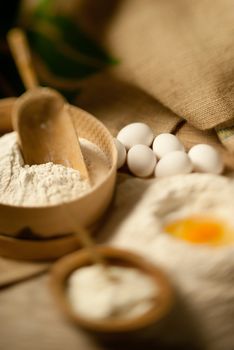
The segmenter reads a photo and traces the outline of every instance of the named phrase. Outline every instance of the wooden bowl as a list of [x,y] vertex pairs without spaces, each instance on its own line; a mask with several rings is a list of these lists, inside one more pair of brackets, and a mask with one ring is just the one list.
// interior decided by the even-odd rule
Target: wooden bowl
[[157,325],[168,313],[172,306],[174,298],[172,288],[167,278],[162,271],[139,256],[126,250],[118,249],[106,246],[101,246],[96,248],[99,253],[104,257],[109,264],[137,268],[151,277],[159,289],[159,293],[155,299],[155,303],[150,310],[140,316],[130,319],[118,318],[109,320],[109,319],[95,320],[85,318],[74,311],[68,300],[66,292],[67,280],[73,271],[81,267],[92,264],[92,260],[88,251],[84,249],[66,256],[54,264],[51,271],[51,276],[50,283],[52,292],[58,306],[65,315],[69,319],[79,327],[102,340],[109,339],[109,340],[119,338],[123,335],[128,337],[137,334],[139,335],[139,331],[144,331],[153,326]]
[[23,239],[1,235],[0,236],[0,255],[7,258],[14,259],[30,261],[52,261],[72,252],[77,249],[81,247],[80,243],[78,239],[75,235],[70,235],[62,236],[55,238],[40,240],[27,239]]
[[60,204],[41,207],[28,207],[0,204],[0,233],[14,237],[17,237],[20,232],[26,229],[38,236],[44,238],[52,237],[71,233],[71,225],[69,219],[72,215],[80,226],[89,227],[95,223],[100,218],[107,208],[111,200],[115,185],[116,175],[117,153],[116,148],[111,135],[104,125],[90,114],[74,106],[68,105],[76,128],[80,137],[85,138],[94,143],[102,150],[108,159],[109,169],[103,179],[97,184],[92,187],[92,189],[81,197],[67,203],[65,208],[64,204]]

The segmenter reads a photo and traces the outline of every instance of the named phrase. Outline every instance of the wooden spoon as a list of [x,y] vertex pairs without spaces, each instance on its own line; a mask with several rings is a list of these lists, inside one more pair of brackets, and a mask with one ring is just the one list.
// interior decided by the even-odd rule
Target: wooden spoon
[[56,91],[50,88],[45,88],[37,87],[37,79],[32,67],[31,58],[24,33],[20,29],[14,28],[8,34],[8,42],[19,71],[25,85],[29,90],[19,98],[14,107],[13,112],[13,128],[17,131],[19,138],[19,142],[25,162],[30,165],[51,162],[73,168],[80,171],[82,178],[89,180],[89,176],[80,147],[79,140],[76,129],[74,127],[71,116],[69,112],[69,106],[61,95]]

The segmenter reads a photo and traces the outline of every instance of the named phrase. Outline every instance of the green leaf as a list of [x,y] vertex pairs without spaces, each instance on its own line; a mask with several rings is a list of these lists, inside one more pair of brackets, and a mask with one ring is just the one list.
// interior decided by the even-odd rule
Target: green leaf
[[118,61],[110,56],[106,51],[84,32],[78,23],[73,23],[72,19],[60,14],[54,14],[54,11],[56,2],[53,0],[41,0],[38,5],[34,13],[31,26],[28,33],[30,42],[33,48],[41,57],[46,63],[50,70],[57,75],[66,78],[83,78],[100,70],[106,66],[118,63]]
[[75,96],[80,90],[69,87],[69,81],[73,82],[78,81],[98,72],[109,65],[117,64],[119,62],[112,57],[94,40],[82,30],[78,23],[73,23],[72,19],[62,13],[55,13],[56,0],[40,0],[32,17],[31,24],[27,32],[29,41],[31,46],[41,59],[51,73],[58,79],[65,79],[68,83],[62,92],[71,98]]
[[104,49],[86,35],[79,26],[78,24],[75,24],[67,18],[62,16],[58,16],[56,17],[48,17],[50,24],[54,24],[60,31],[63,39],[67,44],[88,56],[102,60],[103,63],[112,64],[118,63],[117,61],[107,54]]
[[28,37],[32,47],[35,51],[41,58],[46,64],[51,72],[59,77],[66,78],[77,79],[81,79],[86,77],[100,70],[100,67],[96,67],[91,65],[80,62],[77,60],[64,54],[59,48],[56,42],[52,40],[45,35],[39,32],[31,30],[32,31],[28,31]]

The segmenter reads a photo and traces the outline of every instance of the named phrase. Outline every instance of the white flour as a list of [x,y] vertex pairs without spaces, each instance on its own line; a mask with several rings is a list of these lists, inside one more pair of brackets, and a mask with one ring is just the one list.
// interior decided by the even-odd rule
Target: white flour
[[151,278],[145,274],[136,269],[124,267],[112,266],[108,266],[108,274],[103,272],[103,268],[97,265],[80,268],[72,273],[68,281],[68,289],[67,291],[70,302],[76,312],[86,318],[101,319],[112,317],[130,318],[142,315],[150,309],[154,303],[153,298],[157,297],[159,291]]
[[[17,134],[13,132],[0,137],[0,203],[21,206],[42,206],[51,205],[64,202],[75,199],[89,191],[90,187],[89,183],[81,178],[79,171],[59,165],[51,163],[30,166],[25,165],[17,142]],[[100,180],[107,169],[108,165],[104,155],[97,146],[86,140],[81,139],[81,147],[88,164],[88,168],[92,182],[96,184]],[[92,163],[93,157],[100,161]]]
[[[211,247],[207,245],[195,245],[175,238],[163,232],[163,223],[169,219],[191,214],[213,213],[214,217],[219,216],[234,225],[234,180],[219,176],[204,174],[190,174],[192,175],[179,176],[157,180],[149,180],[131,179],[122,182],[119,186],[115,203],[115,208],[102,232],[102,239],[116,246],[135,251],[163,268],[172,280],[185,304],[191,312],[191,318],[196,320],[199,331],[204,334],[207,349],[216,350],[230,350],[234,348],[234,334],[233,330],[234,318],[234,245]],[[182,314],[182,308],[180,308],[175,320],[174,326],[167,330],[165,337],[176,344],[176,338],[180,333],[183,337],[186,332],[183,325],[176,333],[173,328],[178,327],[180,323],[177,318]]]

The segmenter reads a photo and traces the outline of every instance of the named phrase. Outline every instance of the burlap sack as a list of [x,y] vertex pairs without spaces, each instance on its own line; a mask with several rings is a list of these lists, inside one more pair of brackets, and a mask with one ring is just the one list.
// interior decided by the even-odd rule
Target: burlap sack
[[[121,67],[126,71],[123,75],[125,80],[134,84],[155,98],[180,117],[185,118],[190,124],[199,129],[204,130],[216,127],[217,132],[220,139],[229,150],[234,150],[233,125],[233,117],[234,106],[233,93],[234,85],[233,81],[234,57],[233,41],[234,31],[234,1],[227,0],[137,0],[112,1],[112,18],[109,11],[107,23],[103,18],[101,9],[97,10],[97,1],[86,0],[81,2],[77,17],[89,33],[101,39],[114,57],[119,58]],[[101,0],[100,5],[105,6],[106,1]]]

